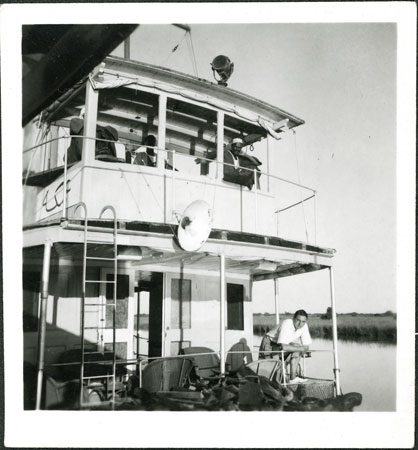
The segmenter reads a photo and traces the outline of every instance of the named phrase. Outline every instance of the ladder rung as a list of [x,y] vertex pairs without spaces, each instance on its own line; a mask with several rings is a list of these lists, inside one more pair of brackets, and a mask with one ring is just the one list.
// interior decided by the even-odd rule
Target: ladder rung
[[112,241],[107,241],[91,240],[86,240],[86,243],[89,244],[103,244],[112,245],[115,243]]
[[86,259],[91,260],[99,260],[110,261],[114,261],[118,258],[113,258],[99,257],[95,257],[87,256]]
[[109,280],[85,280],[86,283],[107,283],[114,284],[115,282],[115,280],[107,281]]

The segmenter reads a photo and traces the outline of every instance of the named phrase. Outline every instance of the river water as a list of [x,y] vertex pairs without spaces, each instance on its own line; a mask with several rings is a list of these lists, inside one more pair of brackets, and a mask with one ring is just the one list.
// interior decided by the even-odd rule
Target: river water
[[[340,371],[340,382],[343,393],[358,392],[362,394],[363,398],[362,404],[354,411],[396,411],[396,346],[387,344],[338,341],[338,348]],[[332,340],[314,339],[310,348],[319,352],[312,352],[312,357],[306,359],[305,372],[306,376],[329,379],[333,379],[333,353],[324,350],[332,350]],[[254,346],[258,346],[262,336],[254,335]]]

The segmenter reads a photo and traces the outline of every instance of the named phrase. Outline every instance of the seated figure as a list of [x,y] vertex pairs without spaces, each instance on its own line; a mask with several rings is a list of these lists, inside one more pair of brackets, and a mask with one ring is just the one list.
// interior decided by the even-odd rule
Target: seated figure
[[224,163],[228,163],[224,165],[224,181],[226,181],[242,185],[247,187],[250,191],[254,184],[254,168],[257,172],[256,180],[257,182],[257,188],[259,188],[259,183],[260,171],[258,167],[262,164],[257,158],[249,155],[242,152],[242,148],[244,144],[243,140],[240,138],[235,138],[232,142],[232,146],[231,151],[227,150],[224,151]]
[[157,141],[154,135],[149,135],[144,138],[143,145],[138,148],[135,152],[135,156],[133,162],[134,164],[143,165],[151,167],[156,167],[156,153],[154,147],[156,147],[156,143]]
[[[257,158],[242,151],[244,144],[243,140],[240,138],[235,138],[232,142],[231,150],[224,149],[224,176],[222,180],[248,187],[250,191],[254,184],[254,168],[256,171],[256,179],[257,187],[259,190],[260,186],[259,179],[261,174],[259,167],[262,163]],[[194,161],[198,164],[201,164],[201,175],[207,175],[209,160],[216,160],[216,149],[209,149],[206,154],[205,160],[199,158]]]
[[[110,126],[106,126],[96,125],[96,138],[95,157],[97,159],[108,161],[118,161],[116,154],[116,150],[114,142],[118,141],[118,134],[117,130]],[[84,127],[84,120],[81,118],[72,118],[70,122],[70,136],[81,136],[72,138],[71,143],[68,149],[67,158],[67,163],[70,164],[81,160],[82,154],[83,139],[82,139]]]

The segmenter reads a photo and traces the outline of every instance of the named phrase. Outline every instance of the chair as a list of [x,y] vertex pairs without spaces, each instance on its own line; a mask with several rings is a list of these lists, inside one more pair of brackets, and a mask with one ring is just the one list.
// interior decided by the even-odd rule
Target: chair
[[[260,359],[244,366],[254,371],[257,375],[261,375],[267,377],[271,381],[275,381],[282,384],[284,380],[283,366],[281,356],[278,358],[272,358]],[[289,372],[290,355],[288,355],[284,362],[286,370],[286,380],[288,380]],[[299,363],[297,370],[297,376],[304,377],[304,364]],[[311,357],[311,352],[306,352],[306,357]]]
[[251,351],[247,344],[246,338],[242,338],[240,341],[233,345],[228,352],[226,360],[226,365],[229,371],[234,372],[238,370],[243,365],[251,363],[253,360]]
[[73,380],[60,382],[49,376],[45,376],[45,381],[42,405],[44,409],[73,409],[79,407],[79,399],[80,387],[79,380]]
[[149,363],[142,371],[142,382],[141,387],[152,393],[163,391],[169,391],[176,388],[184,388],[188,382],[190,374],[195,366],[194,360],[191,358],[179,358],[174,357],[170,358],[164,358],[155,360]]
[[198,375],[202,378],[208,378],[216,376],[219,376],[220,370],[220,360],[218,356],[212,349],[205,347],[189,347],[181,350],[179,354],[189,355],[192,357],[198,369]]

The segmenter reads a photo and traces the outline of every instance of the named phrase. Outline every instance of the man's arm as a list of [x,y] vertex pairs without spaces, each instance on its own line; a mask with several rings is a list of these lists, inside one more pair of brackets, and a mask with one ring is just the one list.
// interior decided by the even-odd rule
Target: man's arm
[[284,351],[294,352],[297,351],[306,351],[309,349],[309,345],[304,345],[296,343],[292,343],[288,344],[281,344]]
[[[282,324],[279,335],[278,334],[277,342],[282,345],[282,350],[292,352],[298,351],[300,352],[307,351],[310,345],[303,345],[299,343],[292,341],[293,338],[294,340],[293,325],[292,321],[285,320]],[[308,343],[310,341],[304,341]]]

